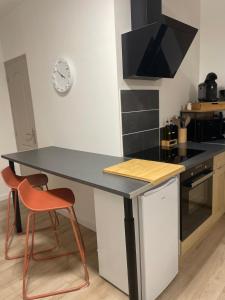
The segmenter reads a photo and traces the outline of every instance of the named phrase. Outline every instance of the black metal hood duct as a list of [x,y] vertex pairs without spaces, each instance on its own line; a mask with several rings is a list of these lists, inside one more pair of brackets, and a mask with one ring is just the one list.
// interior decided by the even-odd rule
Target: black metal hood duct
[[198,31],[198,29],[162,14],[162,5],[161,0],[131,0],[132,31],[122,35],[123,61],[123,71],[124,79],[148,79],[173,78],[178,70]]

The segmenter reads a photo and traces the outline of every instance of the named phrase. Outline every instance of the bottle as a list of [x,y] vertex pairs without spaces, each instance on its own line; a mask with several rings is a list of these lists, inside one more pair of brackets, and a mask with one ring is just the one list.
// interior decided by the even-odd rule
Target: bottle
[[167,119],[166,124],[164,128],[164,139],[167,140],[171,140],[171,131],[169,122]]
[[177,138],[176,135],[176,125],[172,122],[174,121],[170,120],[170,128],[171,136],[171,140],[173,140]]

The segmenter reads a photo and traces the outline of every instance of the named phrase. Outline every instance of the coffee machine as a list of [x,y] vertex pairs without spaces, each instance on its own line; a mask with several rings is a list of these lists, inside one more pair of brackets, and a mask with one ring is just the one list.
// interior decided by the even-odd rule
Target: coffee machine
[[206,78],[203,84],[202,82],[199,86],[198,96],[199,102],[214,102],[219,100],[217,96],[217,85],[216,81],[217,79],[217,75],[214,73],[209,73]]

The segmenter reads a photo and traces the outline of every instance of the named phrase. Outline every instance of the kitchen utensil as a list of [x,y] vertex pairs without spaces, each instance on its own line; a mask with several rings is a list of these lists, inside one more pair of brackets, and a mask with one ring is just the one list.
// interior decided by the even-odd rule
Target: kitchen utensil
[[186,115],[185,118],[184,128],[187,128],[190,123],[191,119],[192,118],[188,115]]
[[179,128],[180,128],[180,122],[179,117],[175,116],[172,118],[172,122]]

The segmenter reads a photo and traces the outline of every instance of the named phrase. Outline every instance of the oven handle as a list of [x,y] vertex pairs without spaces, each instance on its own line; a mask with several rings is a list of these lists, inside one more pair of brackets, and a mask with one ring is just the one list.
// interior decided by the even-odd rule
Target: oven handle
[[206,175],[198,179],[192,183],[190,185],[191,188],[193,188],[197,186],[213,176],[213,174],[215,173],[211,172]]

